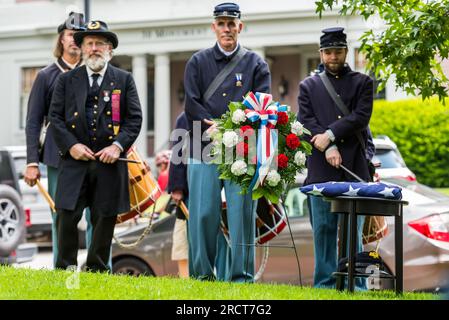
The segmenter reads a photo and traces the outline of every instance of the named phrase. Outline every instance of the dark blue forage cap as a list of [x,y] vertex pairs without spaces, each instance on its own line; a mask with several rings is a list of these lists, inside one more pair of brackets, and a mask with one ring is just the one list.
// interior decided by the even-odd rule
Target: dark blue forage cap
[[234,3],[222,3],[216,6],[215,5],[213,16],[214,14],[214,18],[223,17],[240,18],[241,14],[238,5]]
[[70,12],[70,13],[68,17],[63,23],[59,25],[57,29],[58,33],[60,33],[64,30],[66,29],[73,30],[84,30],[85,28],[84,23],[85,25],[84,16],[82,13]]
[[333,48],[347,48],[346,35],[343,31],[344,31],[344,28],[340,27],[335,27],[331,28],[323,29],[322,32],[324,33],[320,38],[320,49]]

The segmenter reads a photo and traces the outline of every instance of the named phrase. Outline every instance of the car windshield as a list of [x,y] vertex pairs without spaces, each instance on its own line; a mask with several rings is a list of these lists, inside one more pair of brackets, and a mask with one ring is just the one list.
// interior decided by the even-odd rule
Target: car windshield
[[405,163],[399,152],[396,151],[392,149],[383,149],[379,148],[378,150],[376,147],[376,153],[372,161],[374,163],[381,163],[381,169],[394,168],[402,168],[406,167]]
[[[19,178],[23,177],[23,173],[25,170],[27,162],[25,157],[15,157],[14,160],[14,162],[17,174]],[[47,177],[47,169],[45,165],[39,164],[39,168],[41,175],[41,179]]]
[[[449,196],[442,193],[438,192],[431,188],[419,183],[415,181],[409,181],[404,179],[398,178],[387,178],[382,180],[383,181],[391,183],[416,193],[421,196],[428,198],[434,201],[449,201]],[[414,199],[409,199],[412,200]]]

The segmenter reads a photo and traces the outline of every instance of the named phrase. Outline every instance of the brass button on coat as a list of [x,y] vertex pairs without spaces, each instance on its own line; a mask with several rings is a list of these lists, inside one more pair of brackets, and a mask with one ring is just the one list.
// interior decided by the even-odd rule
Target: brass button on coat
[[73,124],[71,127],[74,129],[77,127]]
[[111,111],[107,111],[107,115],[110,115],[111,113]]

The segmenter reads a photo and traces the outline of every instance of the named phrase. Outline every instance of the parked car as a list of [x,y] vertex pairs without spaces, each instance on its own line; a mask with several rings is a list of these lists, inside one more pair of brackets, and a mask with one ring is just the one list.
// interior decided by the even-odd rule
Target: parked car
[[372,140],[375,145],[376,151],[375,155],[372,160],[373,163],[380,166],[375,170],[381,180],[385,178],[402,178],[411,181],[416,181],[416,177],[414,173],[407,167],[405,162],[399,150],[396,145],[389,137],[385,136],[378,136]]
[[[51,234],[52,222],[51,211],[48,203],[38,189],[37,186],[31,187],[24,181],[23,176],[26,166],[26,146],[7,146],[3,148],[12,156],[19,185],[22,194],[23,206],[30,216],[30,226],[27,230],[27,237],[30,241],[32,239],[39,242],[40,245],[51,246]],[[87,224],[83,217],[78,226],[79,231],[80,247],[85,249],[85,232]],[[47,167],[40,163],[39,168],[41,175],[40,182],[46,188],[48,184],[47,171]]]
[[36,247],[29,244],[24,244],[26,232],[26,226],[29,225],[29,217],[26,213],[23,207],[18,179],[14,166],[13,160],[9,152],[3,148],[0,148],[0,264],[9,264],[17,262],[23,262],[33,257],[36,252]]
[[[414,181],[410,181],[400,178],[383,179],[403,187],[403,198],[410,203],[404,210],[404,289],[411,291],[434,291],[449,284],[448,272],[449,268],[449,197]],[[152,275],[156,276],[171,275],[177,275],[177,264],[171,260],[172,233],[175,220],[173,215],[155,222],[152,231],[136,248],[122,248],[114,241],[112,252],[113,272],[135,275]],[[311,285],[313,281],[314,255],[313,248],[313,237],[310,222],[306,196],[300,192],[297,186],[288,191],[285,203],[295,244],[299,257],[302,281],[306,285]],[[287,227],[268,244],[274,246],[269,249],[269,257],[259,280],[265,282],[270,282],[299,284],[299,273],[290,235]],[[390,272],[394,269],[394,221],[392,217],[388,217],[389,232],[380,243],[379,252]],[[147,224],[140,224],[115,236],[120,240],[129,243],[134,242],[144,230]],[[264,253],[260,246],[257,250],[258,270]],[[382,282],[383,288],[390,288],[392,283]],[[365,249],[369,250],[375,247],[373,243],[367,245]]]

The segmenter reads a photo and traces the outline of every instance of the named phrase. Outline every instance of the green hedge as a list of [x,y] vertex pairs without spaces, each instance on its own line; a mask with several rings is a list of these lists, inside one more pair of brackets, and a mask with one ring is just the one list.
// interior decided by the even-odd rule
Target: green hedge
[[435,187],[445,187],[449,186],[449,105],[445,106],[436,99],[432,99],[424,101],[419,98],[391,102],[382,100],[374,102],[374,109],[370,124],[373,135],[388,135],[397,145],[407,165],[416,175],[419,182]]

